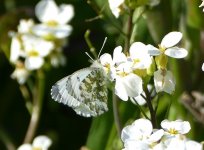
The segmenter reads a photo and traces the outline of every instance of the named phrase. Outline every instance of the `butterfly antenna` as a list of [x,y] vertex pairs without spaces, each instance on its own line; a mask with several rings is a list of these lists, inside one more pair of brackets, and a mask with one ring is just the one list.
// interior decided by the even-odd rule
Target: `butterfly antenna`
[[85,53],[94,63],[94,59],[90,56],[88,52],[85,52]]
[[105,44],[107,40],[107,37],[105,37],[103,44],[99,52],[98,57],[98,59],[100,55],[102,51],[102,49],[103,49]]

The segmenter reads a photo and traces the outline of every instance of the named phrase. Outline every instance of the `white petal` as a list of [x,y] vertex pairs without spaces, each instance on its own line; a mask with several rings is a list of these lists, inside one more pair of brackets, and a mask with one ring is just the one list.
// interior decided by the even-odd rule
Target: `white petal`
[[58,25],[53,27],[45,25],[46,24],[41,24],[33,26],[32,31],[37,35],[42,37],[53,36],[56,38],[57,38],[61,39],[66,37],[70,35],[72,31],[72,27],[69,25]]
[[[133,127],[139,131],[141,135],[149,137],[151,134],[153,130],[152,123],[147,119],[140,118],[142,119],[138,119],[135,121],[134,122],[132,125],[133,125]],[[137,135],[134,136],[137,137]]]
[[27,71],[25,68],[20,68],[16,67],[16,68],[12,74],[11,73],[11,78],[16,79],[17,79],[18,83],[20,84],[24,84],[26,81],[29,75],[28,69]]
[[190,140],[185,143],[186,145],[186,150],[203,150],[203,148],[202,144],[195,141]]
[[25,65],[26,69],[31,70],[39,69],[44,63],[44,62],[43,58],[39,57],[28,57],[30,58],[26,58],[25,63]]
[[178,32],[171,32],[167,34],[167,36],[166,34],[162,40],[161,45],[161,46],[167,48],[171,47],[175,45],[180,41],[182,37],[182,33]]
[[100,63],[104,66],[108,64],[113,65],[115,65],[113,63],[112,56],[110,54],[106,53],[103,53],[105,54],[101,55],[99,59],[100,59]]
[[126,75],[128,76],[123,77],[123,83],[127,93],[129,97],[136,97],[140,95],[143,91],[142,84],[142,79],[138,76],[134,74],[130,73],[132,74]]
[[115,88],[115,94],[122,100],[127,101],[128,99],[128,95],[124,86],[123,82],[121,78],[117,78],[119,79],[116,79]]
[[21,53],[21,44],[18,38],[17,37],[13,37],[11,43],[11,49],[10,56],[10,60],[12,63],[16,63],[16,62],[18,59]]
[[146,45],[140,42],[134,42],[130,47],[129,51],[130,55],[130,56],[134,57],[137,56],[138,53],[143,51],[147,52],[147,50]]
[[119,9],[120,5],[125,1],[123,0],[108,0],[109,4],[109,6],[113,14],[116,18],[118,18],[120,13],[120,7]]
[[202,1],[201,5],[198,7],[203,7],[204,5],[204,1]]
[[21,34],[25,33],[29,33],[31,29],[31,28],[34,24],[34,21],[31,19],[27,20],[23,19],[21,21],[20,19],[20,24],[18,26],[18,33],[23,33]]
[[160,140],[164,134],[164,131],[165,130],[162,129],[154,131],[152,135],[150,136],[148,141],[151,143],[152,143],[156,142]]
[[50,146],[52,143],[52,141],[46,136],[42,136],[44,135],[40,136],[39,136],[34,139],[33,143],[33,147],[40,148],[43,150],[47,150]]
[[172,94],[173,91],[174,93],[175,87],[175,80],[171,72],[170,71],[166,71],[164,74],[162,70],[157,70],[159,71],[154,72],[154,83],[156,90],[157,93],[162,91],[166,92],[170,94]]
[[183,48],[173,47],[171,48],[166,49],[165,53],[166,55],[174,58],[179,58],[177,59],[182,58],[183,58],[187,56],[188,52],[187,50]]
[[119,64],[127,61],[127,59],[125,55],[122,51],[122,47],[120,46],[118,46],[114,49],[113,54],[113,62],[117,64],[118,65]]
[[74,14],[74,9],[72,5],[62,4],[64,5],[60,5],[59,10],[59,14],[57,18],[59,24],[66,24],[67,23],[73,18]]
[[[138,104],[142,106],[142,105],[146,104],[146,102],[144,98],[140,95],[139,96],[131,98],[130,99],[134,104]],[[143,94],[144,94],[144,93],[143,92]]]
[[204,62],[202,66],[202,71],[204,71]]
[[174,121],[164,120],[161,122],[161,126],[164,130],[169,131],[172,129],[176,129],[174,130],[178,131],[179,134],[185,134],[189,132],[191,128],[190,125],[191,124],[187,121],[178,120]]
[[142,141],[130,140],[126,142],[125,141],[124,147],[126,147],[122,150],[151,150],[150,145],[149,147],[148,143]]
[[140,118],[142,119],[135,120],[131,125],[127,126],[124,128],[123,129],[121,134],[121,138],[123,142],[125,142],[131,140],[143,140],[144,137],[149,137],[152,132],[152,125],[150,121],[146,119]]
[[54,0],[42,0],[36,5],[35,9],[35,13],[39,20],[42,22],[55,21],[57,19],[58,15],[58,8]]
[[146,46],[148,51],[149,55],[153,56],[157,56],[161,54],[160,50],[157,48],[149,44]]
[[185,140],[182,139],[177,137],[170,137],[172,138],[168,138],[164,141],[165,149],[166,150],[186,150],[185,147]]
[[32,145],[30,144],[24,144],[20,146],[17,150],[32,150]]

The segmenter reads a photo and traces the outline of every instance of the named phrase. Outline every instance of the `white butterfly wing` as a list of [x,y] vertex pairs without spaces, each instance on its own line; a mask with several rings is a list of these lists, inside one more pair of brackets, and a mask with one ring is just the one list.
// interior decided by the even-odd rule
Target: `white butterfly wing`
[[57,82],[52,88],[51,92],[52,98],[59,102],[69,106],[73,108],[77,114],[87,117],[93,116],[97,116],[103,113],[108,110],[107,105],[107,100],[108,98],[107,93],[107,89],[103,73],[100,68],[88,67],[90,68],[85,68],[78,71],[77,71],[71,75],[64,78]]

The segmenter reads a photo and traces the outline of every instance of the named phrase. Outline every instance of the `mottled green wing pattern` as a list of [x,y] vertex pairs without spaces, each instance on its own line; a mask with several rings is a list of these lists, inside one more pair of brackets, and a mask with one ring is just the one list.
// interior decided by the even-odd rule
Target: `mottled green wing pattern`
[[52,98],[57,101],[73,108],[77,114],[87,117],[93,116],[97,116],[107,111],[108,110],[107,106],[107,102],[108,96],[106,84],[105,79],[103,72],[100,68],[88,67],[90,68],[85,68],[78,71],[77,71],[71,75],[64,78],[59,81],[52,87],[51,92]]

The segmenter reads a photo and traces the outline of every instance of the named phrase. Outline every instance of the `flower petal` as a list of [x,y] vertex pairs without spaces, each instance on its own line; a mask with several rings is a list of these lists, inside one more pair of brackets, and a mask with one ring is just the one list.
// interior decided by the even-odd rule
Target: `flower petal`
[[148,51],[149,55],[153,56],[157,56],[161,54],[160,50],[157,48],[149,44],[146,46]]
[[117,78],[116,80],[115,87],[115,94],[122,100],[127,101],[128,99],[128,95],[126,91],[125,87],[123,83],[123,80],[121,78]]
[[156,90],[157,93],[162,91],[166,92],[170,94],[172,94],[173,91],[174,93],[175,87],[175,80],[171,72],[169,71],[162,72],[164,71],[162,70],[156,70],[158,71],[154,72],[154,83]]
[[109,6],[113,14],[116,18],[118,18],[120,13],[120,7],[119,9],[120,5],[125,1],[123,0],[108,0],[109,4]]
[[32,145],[30,144],[24,144],[20,146],[17,150],[32,150]]
[[28,57],[27,59],[26,57],[25,64],[26,69],[31,70],[39,69],[44,63],[44,62],[43,58],[39,57]]
[[112,56],[110,54],[106,53],[102,54],[104,55],[101,55],[99,59],[101,64],[104,66],[108,64],[113,65],[115,65],[113,63]]
[[72,5],[64,4],[62,5],[60,5],[59,9],[59,13],[57,19],[59,24],[65,24],[71,20],[73,18],[74,14],[74,9]]
[[157,130],[153,132],[151,136],[150,136],[148,141],[151,143],[152,143],[156,142],[160,140],[164,134],[164,130],[162,129],[158,130]]
[[188,52],[187,50],[183,48],[173,47],[172,48],[168,48],[165,52],[166,55],[174,58],[179,58],[177,59],[182,58],[183,58],[187,56]]
[[44,23],[45,22],[52,21],[56,20],[56,19],[58,16],[58,8],[54,0],[42,0],[36,5],[35,9],[35,13],[37,17],[40,21]]
[[204,62],[202,66],[202,71],[204,71]]
[[125,55],[122,51],[122,47],[120,46],[118,46],[114,49],[113,54],[113,61],[116,65],[120,65],[119,64],[127,61],[127,59]]
[[167,34],[167,36],[166,34],[162,40],[161,45],[161,46],[167,48],[171,47],[175,45],[180,41],[182,37],[182,33],[178,32],[171,32]]
[[21,44],[19,40],[15,35],[12,39],[11,44],[10,60],[12,63],[16,63],[21,53]]
[[58,39],[64,38],[70,35],[72,31],[72,27],[69,25],[59,25],[52,27],[48,26],[44,24],[40,24],[36,25],[32,27],[32,31],[37,35],[45,38],[49,38],[50,35],[52,39],[52,35],[55,38],[60,38]]
[[47,150],[50,146],[52,143],[52,141],[46,136],[41,135],[41,136],[36,137],[33,142],[33,147],[40,148],[43,150]]
[[186,143],[186,150],[203,150],[203,145],[202,144],[195,141],[189,140],[187,141],[186,141],[185,145]]
[[142,79],[138,76],[134,74],[130,73],[132,74],[126,75],[128,76],[123,77],[123,83],[125,87],[126,91],[128,95],[128,96],[132,97],[136,97],[140,95],[143,91],[142,84]]

